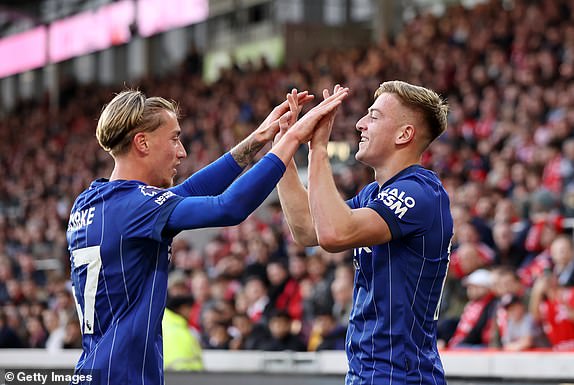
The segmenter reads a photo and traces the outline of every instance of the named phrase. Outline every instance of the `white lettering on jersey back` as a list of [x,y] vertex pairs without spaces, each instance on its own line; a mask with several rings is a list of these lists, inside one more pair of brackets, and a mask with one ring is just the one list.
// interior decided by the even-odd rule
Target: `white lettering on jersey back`
[[92,224],[95,213],[95,207],[89,207],[91,208],[79,211],[72,212],[69,219],[68,227],[67,231],[76,231],[80,229],[88,226]]
[[398,216],[401,219],[408,210],[414,207],[416,203],[415,199],[411,197],[406,195],[405,191],[400,191],[396,188],[387,188],[379,193],[377,198],[393,211],[394,209],[394,214]]
[[157,205],[161,205],[164,203],[171,197],[175,195],[173,192],[169,191],[165,191],[165,192],[155,199],[155,203],[159,204]]

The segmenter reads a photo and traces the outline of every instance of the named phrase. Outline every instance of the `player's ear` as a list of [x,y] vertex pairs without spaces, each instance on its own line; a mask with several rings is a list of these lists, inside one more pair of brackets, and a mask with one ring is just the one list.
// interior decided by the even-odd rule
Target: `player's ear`
[[416,133],[415,127],[412,125],[408,124],[403,126],[399,129],[395,143],[398,145],[407,144],[413,140],[415,136],[415,131]]
[[143,153],[148,153],[149,151],[148,139],[146,133],[144,132],[138,132],[134,137],[132,142],[137,151]]

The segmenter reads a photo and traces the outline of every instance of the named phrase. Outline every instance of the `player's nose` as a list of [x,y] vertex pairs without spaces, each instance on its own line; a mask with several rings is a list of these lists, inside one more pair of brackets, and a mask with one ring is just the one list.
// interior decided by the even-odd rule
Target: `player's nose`
[[355,127],[356,127],[356,130],[361,131],[365,130],[366,129],[365,120],[366,116],[364,116],[358,120]]
[[185,148],[181,142],[179,143],[179,147],[177,155],[178,158],[185,158],[187,156],[187,152],[186,152]]

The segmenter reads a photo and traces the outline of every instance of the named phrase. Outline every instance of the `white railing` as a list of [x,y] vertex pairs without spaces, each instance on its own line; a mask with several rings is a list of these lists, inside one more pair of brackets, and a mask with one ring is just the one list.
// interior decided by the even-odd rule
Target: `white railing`
[[[453,378],[484,378],[574,381],[574,352],[557,353],[551,352],[532,352],[512,353],[508,352],[468,350],[468,351],[443,351],[441,355],[447,376]],[[343,351],[311,352],[285,352],[235,351],[206,350],[203,354],[206,372],[221,373],[233,372],[250,373],[305,373],[321,375],[344,374],[347,367],[346,357]],[[72,368],[80,354],[79,350],[67,350],[51,354],[41,349],[0,349],[0,368]]]

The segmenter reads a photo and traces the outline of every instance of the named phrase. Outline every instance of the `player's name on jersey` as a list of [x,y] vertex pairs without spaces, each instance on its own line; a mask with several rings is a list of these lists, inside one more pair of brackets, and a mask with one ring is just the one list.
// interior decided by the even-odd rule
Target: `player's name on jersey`
[[67,231],[76,231],[80,229],[88,226],[92,224],[95,213],[95,207],[91,207],[84,210],[72,212],[69,219],[68,227]]

